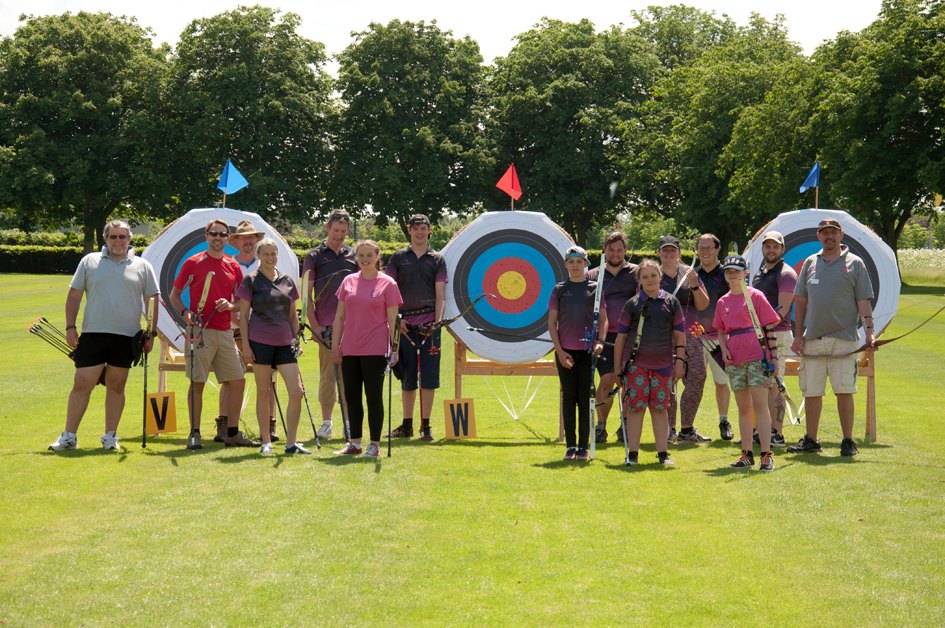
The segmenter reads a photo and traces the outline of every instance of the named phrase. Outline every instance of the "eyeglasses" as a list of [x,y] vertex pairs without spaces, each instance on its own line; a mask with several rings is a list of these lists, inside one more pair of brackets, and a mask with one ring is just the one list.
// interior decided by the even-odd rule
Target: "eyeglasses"
[[108,239],[116,240],[124,240],[129,238],[129,236],[127,235],[121,234],[123,235],[110,235],[109,234]]
[[215,237],[219,238],[228,237],[228,232],[212,231],[206,231],[207,235],[211,237]]

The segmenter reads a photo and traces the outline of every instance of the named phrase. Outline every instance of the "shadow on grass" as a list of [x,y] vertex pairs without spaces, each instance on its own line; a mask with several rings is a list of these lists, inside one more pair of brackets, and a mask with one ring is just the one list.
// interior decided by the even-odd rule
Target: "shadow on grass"
[[122,446],[120,450],[107,450],[103,448],[89,449],[76,449],[59,451],[55,451],[47,449],[37,453],[44,456],[68,459],[76,458],[97,457],[112,457],[116,458],[118,462],[125,462],[130,454],[128,447]]
[[945,292],[945,287],[940,286],[914,285],[903,283],[900,292],[901,295],[929,295],[942,296]]

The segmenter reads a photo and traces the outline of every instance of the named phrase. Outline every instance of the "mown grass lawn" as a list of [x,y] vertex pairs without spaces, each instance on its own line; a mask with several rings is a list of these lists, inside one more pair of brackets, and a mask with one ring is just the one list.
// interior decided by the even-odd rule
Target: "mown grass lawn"
[[[738,449],[721,441],[675,449],[676,468],[660,469],[645,429],[641,467],[624,468],[622,444],[608,443],[591,464],[563,463],[557,436],[557,379],[546,378],[534,402],[516,421],[493,396],[506,393],[502,381],[466,378],[463,393],[475,398],[479,439],[463,442],[396,442],[392,458],[371,462],[338,459],[336,439],[310,458],[259,457],[255,451],[209,446],[200,453],[184,450],[184,430],[139,447],[142,369],[133,371],[121,433],[126,450],[119,454],[101,451],[103,390],[97,390],[80,431],[78,451],[54,454],[45,448],[61,431],[73,369],[67,360],[24,330],[40,314],[61,323],[67,276],[0,275],[3,298],[0,329],[0,625],[124,624],[563,624],[568,623],[710,625],[939,625],[945,617],[945,530],[944,319],[939,318],[908,338],[882,349],[878,356],[878,442],[862,443],[864,394],[857,395],[857,432],[861,455],[852,460],[839,458],[840,432],[832,402],[828,402],[820,433],[826,450],[819,456],[778,455],[774,474],[729,470]],[[926,288],[905,293],[889,334],[906,331],[945,304],[944,289]],[[717,437],[714,399],[709,385],[696,426]],[[443,398],[452,395],[452,345],[444,334]],[[511,378],[504,384],[520,412],[527,379]],[[303,357],[303,373],[314,390],[317,364],[313,350]],[[183,399],[184,377],[173,373],[169,385]],[[802,436],[802,425],[785,430],[792,441]],[[442,436],[442,409],[438,404],[435,433]]]

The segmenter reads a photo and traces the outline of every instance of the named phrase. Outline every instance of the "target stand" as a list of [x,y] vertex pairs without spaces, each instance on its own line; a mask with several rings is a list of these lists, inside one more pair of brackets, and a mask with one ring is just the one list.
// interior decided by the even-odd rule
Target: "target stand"
[[[455,397],[462,398],[462,379],[464,375],[507,376],[558,376],[554,360],[543,359],[551,348],[547,326],[548,304],[552,290],[556,284],[567,279],[563,259],[565,251],[574,244],[572,238],[542,212],[509,211],[483,213],[455,235],[442,251],[446,261],[450,280],[444,318],[459,317],[452,328],[448,328],[455,341],[454,363]],[[559,405],[559,438],[563,438],[560,421]],[[477,356],[470,359],[467,350]]]
[[[895,253],[880,237],[845,211],[822,209],[804,209],[783,213],[757,231],[744,251],[752,277],[763,264],[762,239],[764,232],[778,231],[783,235],[785,244],[784,261],[799,273],[806,258],[822,249],[816,233],[819,222],[825,219],[838,220],[844,229],[842,243],[865,262],[874,293],[872,304],[876,338],[880,337],[897,312],[901,283]],[[857,357],[857,377],[866,379],[865,437],[874,443],[877,438],[875,367],[875,352],[867,351]],[[798,358],[789,356],[785,365],[785,376],[797,376],[799,365]],[[865,329],[858,329],[858,342],[861,347],[865,342]]]

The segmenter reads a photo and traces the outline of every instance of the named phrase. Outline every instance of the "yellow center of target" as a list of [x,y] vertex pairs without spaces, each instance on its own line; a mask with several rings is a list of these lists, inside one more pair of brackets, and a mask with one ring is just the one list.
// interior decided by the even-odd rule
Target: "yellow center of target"
[[523,275],[516,271],[506,271],[499,276],[497,283],[497,287],[501,297],[511,301],[519,299],[526,292],[526,281]]

